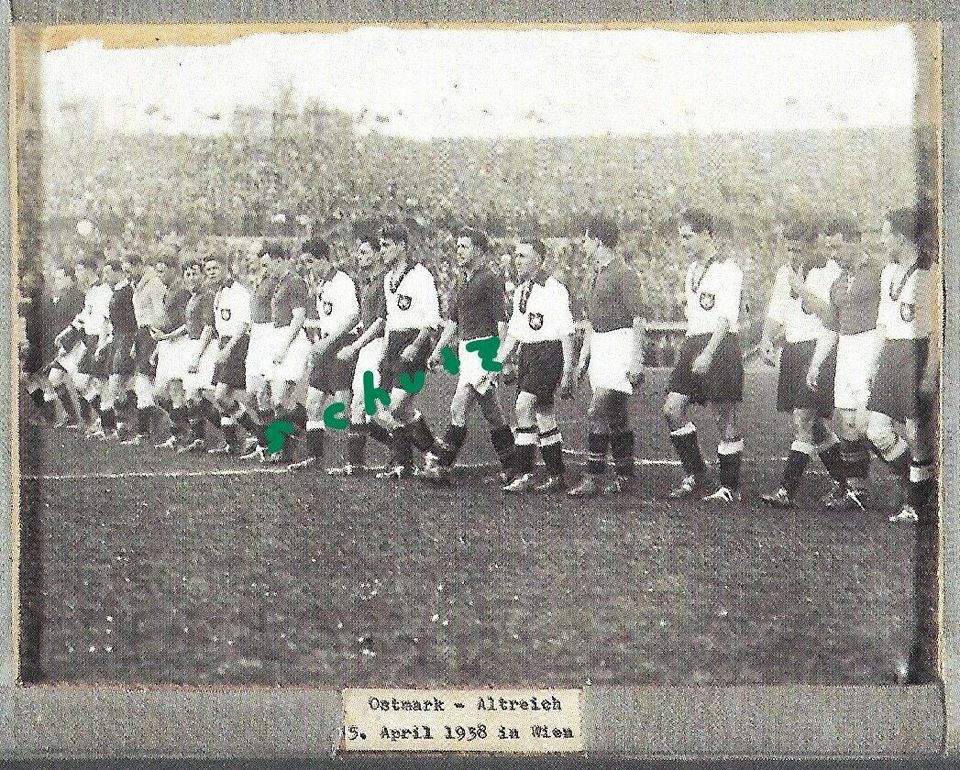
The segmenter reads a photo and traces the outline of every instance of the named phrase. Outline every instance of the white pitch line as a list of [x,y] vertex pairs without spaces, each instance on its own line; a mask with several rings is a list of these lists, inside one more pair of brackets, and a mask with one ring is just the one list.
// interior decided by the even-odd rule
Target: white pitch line
[[[226,477],[270,474],[275,475],[293,473],[284,465],[272,465],[268,464],[234,468],[216,468],[203,470],[191,469],[182,469],[167,471],[135,471],[108,473],[25,474],[21,475],[22,480],[63,481],[100,480],[115,480],[133,478],[179,478],[202,477]],[[634,465],[643,466],[676,467],[680,465],[679,460],[664,458],[637,458]],[[498,467],[493,463],[459,463],[454,467],[458,469],[474,470]],[[782,463],[785,458],[744,458],[744,463]],[[578,450],[563,450],[566,455],[585,456],[586,453]],[[386,466],[372,466],[371,470],[376,471],[383,470]],[[816,475],[818,470],[809,471]]]

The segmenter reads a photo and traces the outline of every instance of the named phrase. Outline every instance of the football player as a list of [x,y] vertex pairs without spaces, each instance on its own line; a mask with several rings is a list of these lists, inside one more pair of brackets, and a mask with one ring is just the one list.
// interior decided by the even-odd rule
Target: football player
[[133,287],[130,282],[136,265],[143,265],[138,257],[131,256],[121,260],[107,260],[103,273],[105,282],[112,287],[105,330],[109,343],[103,347],[102,355],[105,360],[106,385],[101,394],[101,413],[102,439],[119,438],[116,407],[124,403],[129,382],[134,372],[137,323],[133,301]]
[[889,213],[885,230],[885,244],[892,262],[883,269],[880,281],[881,294],[877,321],[878,363],[867,406],[869,413],[867,435],[877,452],[889,465],[905,489],[900,510],[889,517],[891,522],[916,522],[932,495],[936,449],[934,416],[937,391],[938,359],[930,343],[936,308],[930,262],[922,251],[923,240],[931,225],[925,211],[903,208]]
[[[640,302],[641,290],[637,274],[615,250],[619,239],[619,230],[615,222],[603,216],[593,216],[583,237],[586,256],[594,262],[596,273],[588,293],[586,307],[588,324],[576,372],[576,379],[580,380],[588,366],[592,395],[587,415],[588,427],[588,449],[587,472],[579,484],[567,493],[573,497],[589,497],[599,493],[612,494],[625,492],[632,487],[635,474],[634,435],[630,427],[628,400],[635,386],[642,381],[645,326]],[[613,458],[615,478],[603,488],[599,483],[604,473],[608,448]]]
[[430,336],[440,323],[438,297],[434,277],[426,267],[415,260],[410,252],[410,232],[404,224],[388,224],[381,229],[379,245],[382,260],[388,269],[384,277],[384,294],[386,306],[386,329],[385,350],[381,368],[381,388],[389,391],[389,409],[378,413],[375,418],[392,435],[393,455],[390,466],[380,477],[401,478],[412,474],[413,446],[426,453],[434,448],[434,437],[421,413],[414,408],[415,394],[401,387],[401,378],[406,377],[414,383],[423,378],[427,359],[431,351]]
[[[815,390],[808,385],[808,377],[817,343],[823,332],[823,323],[819,314],[829,303],[830,288],[842,270],[830,251],[817,248],[814,228],[797,223],[784,232],[783,244],[790,261],[778,268],[762,333],[761,354],[764,362],[776,365],[776,347],[781,344],[777,392],[777,409],[792,414],[794,435],[779,487],[774,493],[761,496],[765,503],[774,507],[787,508],[795,506],[795,495],[810,459],[817,455],[833,479],[839,484],[845,483],[838,436],[833,432],[835,353],[829,355],[821,365]],[[791,286],[791,278],[801,280],[808,297],[805,301]]]
[[664,412],[670,431],[670,439],[679,457],[685,474],[680,484],[669,493],[672,498],[690,497],[699,493],[706,482],[706,469],[697,438],[696,427],[687,414],[692,403],[708,405],[714,413],[720,437],[718,449],[719,467],[719,486],[702,499],[729,504],[740,499],[739,485],[743,440],[739,424],[739,408],[742,400],[744,373],[738,334],[743,274],[736,260],[721,252],[714,240],[714,222],[712,216],[702,209],[690,208],[680,218],[679,237],[690,262],[685,278],[687,330],[670,378]]
[[82,332],[73,325],[83,308],[84,295],[76,283],[77,272],[72,265],[56,266],[52,272],[51,313],[50,330],[58,332],[53,339],[54,360],[47,375],[51,400],[62,408],[66,418],[56,426],[80,427],[82,423],[78,400],[74,389],[75,385],[76,365],[82,355]]
[[[489,238],[479,230],[467,227],[459,232],[456,242],[456,259],[463,276],[447,304],[448,316],[443,331],[426,363],[434,370],[442,366],[444,349],[458,336],[459,377],[450,408],[450,424],[432,452],[427,455],[427,462],[421,474],[426,480],[445,481],[467,436],[466,420],[472,406],[477,403],[490,428],[490,440],[501,464],[500,478],[502,484],[510,483],[513,475],[514,436],[505,419],[493,381],[488,378],[477,345],[493,338],[503,339],[506,335],[503,277],[489,269],[491,245]],[[490,358],[494,358],[496,349],[494,344]]]
[[309,377],[306,404],[306,458],[290,465],[291,470],[307,468],[322,461],[324,445],[324,411],[331,397],[345,405],[350,403],[351,384],[356,363],[355,355],[342,359],[337,356],[344,348],[356,342],[358,336],[355,330],[360,317],[360,306],[354,281],[334,260],[327,243],[319,238],[305,242],[300,250],[300,257],[315,288],[316,320],[307,320],[305,324],[312,339],[311,349],[312,365]]
[[[818,387],[823,364],[836,346],[836,370],[834,382],[835,425],[840,438],[844,481],[827,501],[827,508],[834,510],[864,509],[863,501],[869,475],[870,445],[866,437],[867,423],[866,407],[870,396],[870,381],[876,366],[878,348],[877,319],[880,297],[881,263],[864,247],[862,229],[851,220],[838,220],[829,224],[826,233],[831,247],[836,249],[842,271],[830,288],[830,302],[823,317],[825,329],[815,351],[808,375],[808,384],[812,389]],[[798,280],[793,280],[790,286],[813,308],[819,307],[815,296]]]
[[[515,478],[502,488],[509,494],[521,494],[532,490],[547,493],[566,489],[562,451],[562,435],[555,416],[555,397],[558,386],[562,397],[570,396],[573,367],[573,321],[566,287],[549,274],[545,266],[546,245],[538,238],[526,237],[517,242],[514,256],[519,284],[514,292],[512,314],[508,323],[506,335],[496,358],[501,365],[519,344],[519,363],[517,369],[517,385],[515,447]],[[533,478],[535,452],[538,442],[547,473],[547,479],[538,485]],[[486,376],[492,380],[496,373],[490,371]]]

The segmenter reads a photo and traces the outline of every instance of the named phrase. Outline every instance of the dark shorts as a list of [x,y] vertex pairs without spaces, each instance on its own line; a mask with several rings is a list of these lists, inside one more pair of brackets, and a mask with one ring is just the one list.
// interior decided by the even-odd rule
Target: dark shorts
[[[222,383],[232,390],[243,390],[246,386],[246,365],[249,343],[249,334],[243,334],[238,338],[226,360],[222,363],[216,363],[211,384],[216,385]],[[224,338],[219,341],[221,349],[229,342],[229,338]]]
[[109,373],[108,368],[110,356],[110,344],[106,346],[100,358],[94,357],[98,342],[98,336],[94,335],[87,335],[85,341],[85,351],[78,364],[78,373],[89,376],[102,379],[106,378]]
[[691,368],[693,362],[706,346],[712,335],[705,334],[685,337],[678,354],[676,363],[670,376],[669,391],[688,396],[694,403],[703,404],[710,402],[742,402],[744,374],[742,354],[738,334],[726,334],[716,351],[708,371],[703,375],[695,375]]
[[426,371],[426,363],[429,357],[432,347],[429,339],[424,341],[413,360],[408,362],[401,358],[402,351],[415,340],[419,333],[418,329],[390,331],[389,340],[381,365],[381,376],[380,387],[387,390],[398,386],[400,374],[405,374],[412,378],[417,372]]
[[115,333],[110,344],[111,352],[109,356],[110,366],[109,375],[129,376],[134,373],[136,362],[136,333]]
[[777,409],[781,412],[790,412],[799,408],[813,408],[822,417],[831,417],[834,410],[834,388],[836,364],[836,349],[829,355],[821,367],[816,391],[812,391],[807,387],[806,378],[816,345],[816,340],[784,344],[781,354],[777,391]]
[[157,343],[151,335],[149,327],[140,327],[136,334],[135,340],[134,363],[134,372],[151,378],[156,375],[156,362],[151,362],[151,358],[156,348]]
[[36,374],[42,370],[52,357],[45,357],[45,350],[38,344],[31,344],[27,349],[22,360],[22,369],[25,374],[30,375]]
[[548,406],[554,403],[555,393],[563,374],[563,349],[560,340],[521,344],[517,372],[517,392],[525,392],[536,396],[538,403]]
[[340,360],[337,355],[340,350],[356,341],[358,335],[349,333],[329,345],[322,355],[312,357],[312,366],[309,379],[309,386],[326,394],[330,394],[351,389],[353,377],[357,360],[357,353],[344,361]]
[[867,405],[868,410],[884,414],[895,420],[910,418],[926,418],[931,413],[933,402],[919,398],[919,386],[926,363],[929,340],[925,338],[914,340],[887,339],[884,344],[875,378],[872,385],[870,398]]

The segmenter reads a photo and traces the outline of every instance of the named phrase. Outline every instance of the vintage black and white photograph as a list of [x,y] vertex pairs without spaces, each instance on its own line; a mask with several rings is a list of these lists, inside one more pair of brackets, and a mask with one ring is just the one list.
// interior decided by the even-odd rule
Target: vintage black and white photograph
[[15,31],[12,130],[19,454],[19,672],[22,683],[369,686],[874,685],[938,681],[939,585],[940,202],[939,31],[935,24],[838,24],[704,27],[392,27],[20,28]]

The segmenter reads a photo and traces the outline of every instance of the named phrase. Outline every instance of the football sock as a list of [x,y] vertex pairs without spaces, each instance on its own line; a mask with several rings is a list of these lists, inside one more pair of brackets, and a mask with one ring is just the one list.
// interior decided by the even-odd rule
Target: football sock
[[908,499],[915,509],[919,510],[927,505],[933,493],[934,477],[934,466],[932,461],[914,460],[911,464],[909,474],[909,480]]
[[324,448],[324,429],[323,422],[310,420],[306,422],[305,426],[306,432],[306,443],[308,455],[318,459],[322,459]]
[[821,443],[817,448],[817,454],[828,473],[834,481],[843,486],[846,480],[841,443],[838,439],[832,436],[825,446]]
[[607,451],[611,436],[607,433],[598,433],[590,432],[588,435],[588,453],[586,470],[588,474],[595,475],[601,475],[605,472]]
[[534,462],[537,439],[537,431],[535,427],[531,426],[518,426],[515,433],[515,446],[516,468],[519,473],[529,473],[533,471]]
[[706,468],[698,442],[696,428],[689,422],[685,425],[670,433],[670,439],[678,455],[685,473],[689,475],[698,475],[704,473]]
[[467,430],[465,426],[459,426],[450,424],[447,428],[442,438],[436,441],[434,450],[438,458],[439,464],[445,467],[452,466],[466,438]]
[[301,431],[305,430],[307,421],[307,415],[305,407],[303,404],[297,403],[295,407],[287,413],[287,418],[297,429]]
[[48,416],[48,410],[44,398],[44,393],[42,389],[39,388],[29,393],[30,397],[41,416],[46,419]]
[[413,446],[410,434],[406,426],[400,425],[391,433],[392,455],[391,464],[394,466],[408,466],[412,463],[413,455]]
[[232,448],[238,445],[239,431],[235,418],[225,416],[220,420],[221,431],[228,447]]
[[80,418],[77,408],[65,385],[61,385],[56,388],[55,392],[57,397],[64,409],[68,419],[72,423],[79,422]]
[[139,435],[149,435],[150,431],[150,419],[153,408],[151,407],[144,408],[138,408],[136,412],[136,433]]
[[623,430],[610,435],[610,446],[615,470],[618,476],[633,476],[635,472],[635,436],[633,430]]
[[103,409],[101,413],[101,422],[102,428],[105,433],[115,430],[117,426],[116,423],[116,414],[113,408]]
[[169,412],[172,425],[172,432],[174,436],[181,437],[185,436],[189,428],[188,419],[188,413],[185,406],[179,407],[172,407]]
[[719,473],[720,485],[731,490],[736,490],[739,486],[742,455],[744,446],[742,438],[732,440],[721,441],[718,446]]
[[501,425],[490,428],[490,440],[496,452],[502,467],[507,470],[511,469],[515,464],[515,446],[513,433],[508,425]]
[[392,436],[390,432],[379,423],[371,420],[367,425],[369,436],[385,446],[392,447]]
[[236,423],[242,427],[248,433],[259,438],[262,428],[254,419],[247,410],[242,408],[235,416]]
[[347,434],[346,441],[347,463],[352,466],[365,466],[365,453],[367,437],[369,431],[366,424],[355,424],[351,423]]
[[435,443],[435,439],[422,414],[417,411],[412,420],[405,425],[413,446],[422,452],[432,451]]
[[88,400],[79,397],[77,406],[80,412],[80,415],[84,424],[90,424],[94,417],[94,411]]
[[866,487],[867,479],[869,473],[870,455],[869,443],[863,438],[851,441],[845,439],[841,439],[841,455],[844,471],[844,476],[847,485],[854,489],[862,489]]
[[811,458],[815,451],[815,447],[807,442],[796,440],[791,445],[789,454],[784,467],[782,479],[782,486],[792,498],[798,487]]
[[559,427],[555,427],[539,435],[540,451],[549,476],[558,476],[564,474],[564,465],[562,457],[562,437]]

